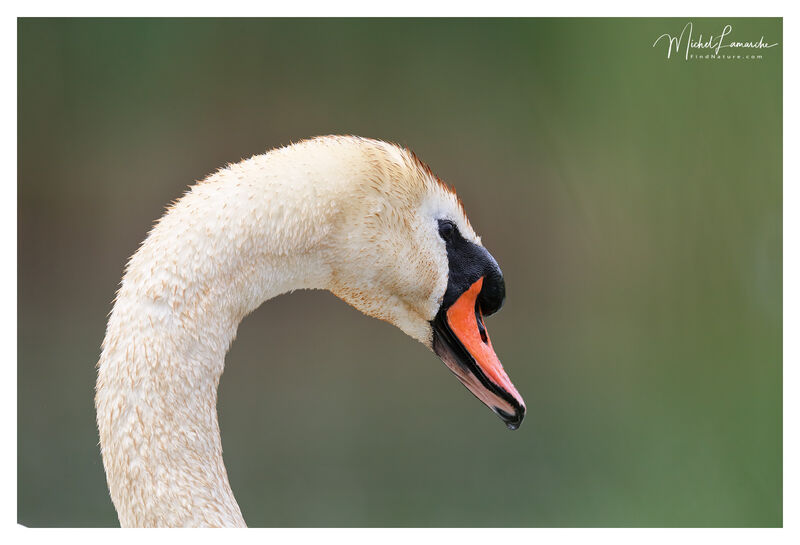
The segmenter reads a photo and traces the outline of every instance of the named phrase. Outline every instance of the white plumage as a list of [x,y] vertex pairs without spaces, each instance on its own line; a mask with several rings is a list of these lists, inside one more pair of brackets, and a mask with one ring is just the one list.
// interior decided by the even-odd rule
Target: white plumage
[[122,526],[245,526],[231,489],[223,462],[216,408],[217,388],[227,351],[243,317],[269,298],[299,288],[327,289],[366,314],[388,321],[431,348],[431,324],[447,287],[448,265],[445,244],[437,234],[436,218],[450,218],[464,237],[480,245],[457,199],[413,154],[392,144],[355,137],[324,137],[308,140],[227,166],[191,188],[156,224],[127,266],[108,324],[98,368],[96,404],[102,454],[110,492]]

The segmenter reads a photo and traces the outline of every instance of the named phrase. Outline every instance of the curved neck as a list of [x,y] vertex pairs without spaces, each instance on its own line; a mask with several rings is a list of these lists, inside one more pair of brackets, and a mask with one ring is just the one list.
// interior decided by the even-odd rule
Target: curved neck
[[329,287],[330,268],[323,242],[335,220],[336,202],[305,179],[295,180],[286,187],[276,165],[264,165],[271,155],[259,156],[221,171],[191,189],[159,222],[130,261],[109,320],[98,371],[96,403],[102,453],[111,495],[123,526],[245,526],[229,484],[224,464],[216,409],[217,389],[227,352],[242,318],[265,300],[292,289]]

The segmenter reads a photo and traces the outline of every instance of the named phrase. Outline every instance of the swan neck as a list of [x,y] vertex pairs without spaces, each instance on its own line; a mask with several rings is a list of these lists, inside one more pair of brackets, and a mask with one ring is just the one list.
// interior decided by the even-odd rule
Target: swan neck
[[232,493],[223,460],[216,406],[218,385],[224,366],[224,358],[242,318],[270,297],[298,288],[326,288],[330,278],[323,241],[333,219],[320,212],[333,213],[336,204],[300,179],[287,188],[278,168],[264,168],[264,156],[227,168],[192,188],[158,223],[129,263],[109,320],[98,369],[96,404],[102,454],[111,496],[123,526],[244,526],[244,519]]

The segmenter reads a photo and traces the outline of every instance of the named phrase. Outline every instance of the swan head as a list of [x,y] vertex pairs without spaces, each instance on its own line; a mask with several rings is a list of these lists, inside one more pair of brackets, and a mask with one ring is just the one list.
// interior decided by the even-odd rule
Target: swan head
[[361,182],[344,210],[334,240],[338,264],[334,268],[331,291],[365,314],[390,322],[434,351],[465,386],[504,421],[509,429],[518,429],[525,414],[525,403],[505,372],[488,336],[484,320],[502,307],[505,297],[505,282],[500,267],[474,231],[454,190],[443,183],[411,152],[390,144],[375,141],[368,161],[371,173]]

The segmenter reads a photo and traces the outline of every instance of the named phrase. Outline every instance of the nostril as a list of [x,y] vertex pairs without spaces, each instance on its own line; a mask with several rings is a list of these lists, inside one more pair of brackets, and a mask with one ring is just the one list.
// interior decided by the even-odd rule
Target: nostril
[[482,318],[480,307],[477,303],[475,309],[475,314],[476,320],[481,338],[484,344],[488,344],[488,336]]

